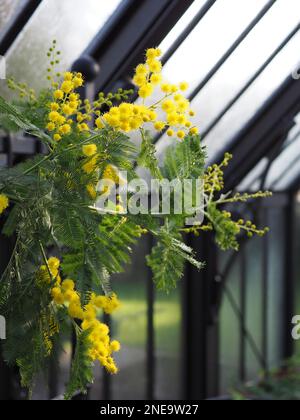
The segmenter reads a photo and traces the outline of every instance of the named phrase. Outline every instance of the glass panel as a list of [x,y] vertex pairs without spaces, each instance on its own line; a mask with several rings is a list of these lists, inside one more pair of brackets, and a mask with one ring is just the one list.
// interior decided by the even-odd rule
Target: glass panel
[[[235,52],[222,67],[200,93],[194,102],[194,108],[199,110],[197,125],[202,126],[202,132],[206,129],[212,121],[237,94],[263,64],[266,60],[287,36],[293,27],[295,27],[299,20],[299,3],[292,2],[288,8],[285,0],[280,0],[274,5],[260,22],[256,26]],[[262,93],[267,97],[269,90],[267,85]],[[273,36],[265,36],[271,32]],[[267,83],[273,88],[272,87],[272,82]]]
[[9,27],[9,26],[20,11],[22,7],[24,7],[28,1],[26,0],[1,0],[0,5],[0,42]]
[[279,157],[274,163],[271,168],[268,178],[267,187],[272,189],[281,190],[289,186],[292,181],[300,174],[299,168],[300,156],[300,134],[295,141],[288,146],[283,151]]
[[[13,76],[19,81],[24,81],[32,84],[32,87],[38,90],[44,87],[47,66],[46,53],[53,39],[57,39],[59,48],[62,52],[62,59],[59,71],[70,67],[75,59],[77,59],[110,16],[115,11],[116,7],[120,4],[121,0],[100,1],[90,0],[83,2],[80,0],[44,0],[32,17],[7,54],[7,74]],[[1,86],[0,93],[4,94],[4,82]]]
[[240,191],[256,191],[260,189],[260,181],[261,177],[266,169],[268,164],[268,160],[267,158],[263,158],[254,168],[253,170],[249,172],[242,182],[239,184],[238,189]]
[[218,0],[216,3],[199,24],[179,48],[173,56],[167,63],[164,68],[164,73],[169,77],[172,75],[170,82],[178,82],[183,76],[190,84],[190,92],[216,63],[218,60],[231,45],[266,2],[265,0],[249,0],[245,1],[235,0]]
[[182,385],[181,374],[182,370],[181,351],[181,296],[179,288],[167,295],[164,293],[157,293],[157,297],[155,305],[155,333],[156,355],[156,382],[155,397],[161,400],[177,400],[181,398]]
[[[205,141],[208,147],[208,153],[211,160],[217,154],[227,148],[230,141],[238,132],[255,114],[270,96],[293,71],[298,62],[299,58],[295,51],[300,50],[300,32],[290,41],[286,47],[274,60],[257,80],[252,85],[248,90],[224,117],[216,127],[210,132]],[[197,112],[202,112],[201,109]]]
[[[263,308],[262,287],[263,282],[262,279],[262,266],[263,262],[262,259],[263,251],[262,253],[263,242],[260,237],[249,242],[246,247],[247,263],[246,297],[246,325],[248,330],[251,334],[258,348],[262,353],[262,312]],[[256,378],[261,371],[262,366],[261,365],[253,353],[253,350],[246,339],[246,356],[247,376],[247,380],[252,380]]]
[[[295,126],[290,131],[284,144],[281,152],[277,159],[275,159],[269,171],[266,182],[265,188],[275,190],[283,190],[289,187],[290,185],[300,173],[298,167],[298,163],[300,159],[299,147],[300,143],[300,113],[295,118]],[[237,188],[241,191],[252,191],[260,189],[260,180],[267,166],[268,162],[268,158],[263,158],[247,176],[243,180]]]
[[159,49],[160,48],[165,54],[180,35],[186,28],[191,22],[195,16],[201,9],[205,4],[207,0],[195,0],[191,6],[169,33],[160,45]]
[[122,350],[115,357],[120,370],[118,375],[112,378],[112,396],[114,400],[140,400],[146,398],[146,351],[147,329],[147,309],[146,280],[148,273],[148,269],[145,262],[145,257],[148,253],[148,238],[145,236],[134,250],[132,263],[128,268],[124,274],[116,276],[113,281],[113,289],[118,295],[122,303],[120,309],[113,315],[112,336],[121,342]]
[[284,260],[282,257],[285,251],[284,247],[285,241],[284,216],[284,210],[273,208],[269,210],[268,217],[268,225],[270,228],[270,233],[268,238],[269,250],[268,273],[268,357],[269,368],[278,367],[278,366],[282,359],[282,348],[283,338],[282,334],[284,326],[284,321],[282,315],[284,312],[284,284],[285,280],[284,275]]
[[[239,379],[240,335],[240,323],[226,296],[224,296],[220,314],[220,375],[221,379],[220,386],[220,394],[228,395],[230,389],[238,383]],[[239,259],[237,258],[236,262],[227,279],[227,286],[238,304],[240,301],[240,272]],[[222,261],[225,255],[220,252],[220,260]]]

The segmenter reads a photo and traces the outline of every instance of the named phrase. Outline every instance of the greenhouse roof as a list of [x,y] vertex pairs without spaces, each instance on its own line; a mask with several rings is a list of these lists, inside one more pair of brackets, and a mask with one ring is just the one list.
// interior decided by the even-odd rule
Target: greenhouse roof
[[[83,53],[91,55],[101,65],[101,71],[95,83],[97,90],[113,89],[130,83],[132,69],[141,59],[147,47],[159,45],[164,52],[164,73],[172,76],[170,82],[185,79],[190,82],[189,95],[198,116],[196,121],[202,129],[202,135],[211,161],[219,160],[225,150],[232,150],[236,157],[232,171],[226,174],[230,186],[234,187],[240,184],[244,188],[251,188],[253,183],[263,179],[262,185],[276,189],[288,188],[299,175],[298,165],[300,137],[299,118],[294,119],[300,111],[300,80],[292,77],[299,64],[300,38],[300,4],[298,0],[289,0],[288,8],[285,0],[188,0],[163,0],[156,2],[149,0],[113,0],[106,2],[87,0],[83,3],[78,0],[4,1],[0,5],[0,52],[6,54],[8,69],[16,78],[34,82],[38,89],[44,73],[43,55],[53,38],[57,38],[64,57],[61,65],[68,68]],[[170,140],[163,135],[157,141],[158,153],[162,154]],[[270,173],[265,175],[266,169],[270,169]]]

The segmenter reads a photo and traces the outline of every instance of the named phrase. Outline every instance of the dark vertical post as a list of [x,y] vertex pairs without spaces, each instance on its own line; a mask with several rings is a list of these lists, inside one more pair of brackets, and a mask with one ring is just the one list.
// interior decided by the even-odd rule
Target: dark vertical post
[[242,315],[240,325],[240,378],[241,382],[245,382],[246,378],[246,362],[245,358],[246,354],[246,338],[245,334],[246,326],[246,263],[247,265],[246,258],[246,251],[244,246],[241,251],[240,260],[240,281],[241,285],[240,290],[241,314]]
[[[263,264],[262,268],[263,272],[262,294],[263,302],[263,306],[262,323],[263,321],[262,330],[263,334],[262,335],[262,348],[264,364],[264,369],[266,373],[268,370],[268,359],[269,361],[268,352],[268,293],[269,271],[269,237],[267,234],[263,239]],[[262,208],[263,215],[262,213],[263,224],[268,227],[268,208]]]
[[288,194],[288,203],[287,207],[283,209],[285,221],[285,242],[284,280],[283,278],[285,288],[284,305],[283,342],[283,358],[286,359],[290,358],[294,352],[294,343],[291,334],[291,325],[292,317],[296,314],[294,313],[295,305],[294,299],[295,283],[294,274],[295,242],[294,234],[295,230],[295,197],[293,192]]
[[[146,390],[147,400],[155,400],[155,339],[154,316],[155,294],[155,287],[153,281],[152,273],[150,268],[148,268],[148,273],[146,281],[147,283],[147,340],[146,347],[147,367],[146,371],[147,373]],[[153,244],[153,237],[149,236],[148,251],[150,254]]]
[[207,262],[206,267],[200,272],[190,265],[187,265],[184,282],[183,325],[183,344],[184,370],[183,374],[184,380],[184,398],[190,400],[203,400],[216,395],[218,392],[218,326],[215,318],[213,300],[213,293],[216,283],[216,249],[214,244],[212,235],[208,235],[201,238],[188,237],[188,244],[196,250],[197,254],[197,259]]
[[[13,373],[12,369],[8,367],[3,358],[2,351],[2,343],[0,339],[0,400],[13,400],[14,398],[12,390],[12,381]],[[0,246],[1,250],[0,263],[0,275],[2,275],[10,259],[11,248],[10,240],[0,235]],[[1,223],[0,229],[2,229],[2,225]]]

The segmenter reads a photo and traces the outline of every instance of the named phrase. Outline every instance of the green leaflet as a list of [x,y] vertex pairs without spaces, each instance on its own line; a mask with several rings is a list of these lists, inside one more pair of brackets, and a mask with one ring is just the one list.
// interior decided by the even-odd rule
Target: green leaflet
[[168,226],[164,226],[158,234],[158,238],[156,246],[152,250],[151,255],[147,257],[147,262],[153,273],[154,282],[159,290],[167,291],[167,292],[176,287],[178,282],[183,276],[185,262],[187,261],[193,265],[199,270],[203,268],[204,264],[197,261],[194,257],[193,250],[178,239],[180,237],[176,231],[169,230]]
[[208,208],[208,215],[214,227],[216,235],[216,241],[219,247],[224,251],[232,249],[238,251],[239,247],[238,243],[237,238],[240,232],[240,230],[236,223],[229,219],[225,217],[223,213],[219,210],[217,208],[215,204],[211,204]]
[[69,400],[73,397],[76,392],[87,393],[87,388],[93,381],[94,376],[93,371],[93,363],[88,354],[89,347],[88,340],[89,330],[88,330],[81,333],[77,332],[77,339],[75,355],[72,364],[70,378],[67,387],[65,395],[65,400]]
[[149,169],[149,170],[151,174],[154,179],[162,179],[162,175],[158,165],[158,160],[155,154],[156,152],[156,148],[152,141],[152,140],[147,132],[143,134],[143,138],[139,155],[137,160],[137,164],[142,167]]
[[162,171],[164,177],[170,180],[178,179],[182,180],[189,179],[196,179],[203,176],[204,172],[206,155],[205,150],[202,146],[200,136],[188,136],[182,141],[174,146],[170,146],[167,150]]
[[31,134],[41,139],[46,141],[51,142],[51,138],[44,132],[37,127],[25,118],[17,109],[17,108],[7,103],[4,98],[0,96],[0,113],[5,115],[15,124],[22,130]]

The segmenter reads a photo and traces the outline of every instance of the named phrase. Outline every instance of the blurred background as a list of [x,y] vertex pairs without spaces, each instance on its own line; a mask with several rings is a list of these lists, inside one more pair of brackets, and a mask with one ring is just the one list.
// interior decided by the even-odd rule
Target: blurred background
[[[156,293],[144,258],[153,243],[151,238],[143,238],[134,251],[132,267],[112,280],[114,288],[124,304],[110,322],[114,337],[121,341],[123,348],[118,357],[120,374],[111,378],[98,368],[95,382],[86,399],[159,399],[198,399],[225,398],[250,380],[257,382],[264,372],[271,372],[300,350],[299,343],[292,340],[292,317],[300,312],[300,89],[300,1],[293,0],[84,0],[0,0],[0,55],[6,57],[8,74],[38,90],[43,86],[47,64],[46,53],[53,39],[57,39],[62,55],[61,69],[72,68],[83,72],[88,82],[83,94],[92,100],[100,91],[111,91],[132,86],[132,69],[143,60],[145,48],[159,46],[163,52],[164,72],[170,82],[190,81],[188,94],[197,113],[197,120],[210,162],[219,162],[226,151],[233,153],[234,159],[225,173],[226,189],[244,192],[267,189],[274,192],[273,198],[228,209],[237,217],[250,217],[260,225],[268,225],[272,231],[266,237],[249,241],[242,238],[240,253],[223,253],[218,251],[211,235],[185,239],[197,250],[198,257],[207,262],[206,268],[200,273],[188,266],[181,286],[169,295]],[[47,378],[41,378],[34,395],[34,399],[50,399],[60,395],[67,377],[72,357],[72,340],[66,336],[66,351],[60,357],[60,368],[54,362]],[[43,150],[33,139],[5,135],[0,135],[0,165],[12,165]],[[17,385],[17,373],[0,362],[0,399],[22,399],[24,395]],[[9,253],[9,243],[1,237],[0,271],[5,267]],[[159,158],[163,157],[170,140],[163,135],[155,138]],[[0,94],[9,97],[4,81],[0,81]]]

